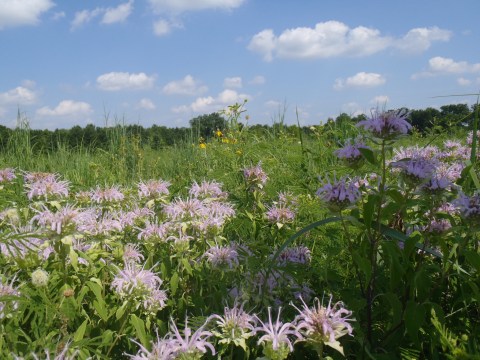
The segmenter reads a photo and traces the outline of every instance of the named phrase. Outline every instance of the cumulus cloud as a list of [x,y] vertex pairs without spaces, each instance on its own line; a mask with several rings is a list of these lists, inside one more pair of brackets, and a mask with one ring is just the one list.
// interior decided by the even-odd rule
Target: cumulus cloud
[[189,105],[184,105],[171,109],[175,113],[187,113],[185,112],[204,113],[215,112],[224,109],[230,105],[238,102],[242,102],[246,99],[250,99],[250,96],[246,94],[240,94],[236,91],[231,89],[226,89],[220,93],[215,97],[210,96],[197,98],[196,100]]
[[74,19],[71,23],[71,30],[74,30],[86,23],[90,22],[93,19],[98,16],[103,12],[104,12],[104,9],[100,8],[96,8],[92,10],[83,10],[75,13]]
[[456,61],[450,58],[446,58],[438,56],[430,59],[428,65],[428,70],[426,71],[420,72],[412,75],[412,79],[415,79],[423,77],[428,77],[445,74],[453,74],[476,73],[480,73],[480,63],[475,63],[471,64],[466,61]]
[[174,81],[170,82],[163,87],[163,93],[170,95],[199,95],[206,92],[209,89],[205,86],[201,85],[199,81],[195,80],[191,75],[186,75],[182,80]]
[[231,10],[240,6],[246,1],[244,0],[197,0],[193,1],[189,0],[148,0],[151,6],[155,13],[181,13],[189,11],[194,11],[212,9],[220,9]]
[[89,103],[79,101],[67,100],[62,100],[55,108],[43,107],[36,111],[36,114],[40,116],[70,116],[74,117],[90,115],[93,111]]
[[340,78],[335,80],[334,87],[335,90],[340,90],[344,88],[359,87],[374,87],[382,85],[387,81],[381,74],[373,73],[359,72],[353,76],[349,77],[345,80]]
[[365,56],[373,54],[393,46],[403,51],[416,52],[428,49],[433,41],[449,41],[452,32],[435,27],[431,28],[416,28],[409,31],[406,35],[399,39],[384,35],[377,29],[360,26],[352,28],[341,22],[333,21],[317,23],[314,28],[306,27],[299,27],[285,30],[277,37],[271,28],[263,30],[253,36],[249,44],[248,49],[261,55],[265,61],[271,61],[275,58],[306,59],[326,58],[344,56]]
[[158,19],[160,20],[155,21],[153,25],[153,30],[155,35],[159,36],[163,36],[171,32],[172,28],[172,26],[170,22],[166,20],[162,19]]
[[133,0],[131,0],[118,6],[114,8],[108,8],[106,9],[102,19],[102,23],[106,24],[110,24],[125,21],[133,11]]
[[9,104],[24,105],[28,105],[36,103],[38,98],[36,92],[32,88],[34,83],[26,81],[23,86],[19,86],[15,88],[2,93],[0,93],[0,104]]
[[226,79],[225,77],[223,84],[224,88],[241,88],[242,86],[242,78],[240,77],[227,77]]
[[415,53],[422,52],[430,48],[431,44],[436,41],[441,41],[446,42],[450,40],[452,36],[452,32],[447,30],[441,29],[435,26],[436,27],[424,28],[415,28],[411,30],[402,38],[396,41],[395,46],[401,50],[407,52],[411,53]]
[[49,0],[24,0],[20,1],[16,0],[2,0],[0,3],[0,30],[7,27],[10,27],[26,25],[34,25],[39,23],[41,15],[46,12],[55,5],[53,1]]
[[457,83],[462,86],[467,86],[471,84],[472,82],[471,80],[461,77],[457,79]]
[[266,80],[264,76],[263,76],[257,75],[259,76],[255,76],[250,82],[250,84],[257,85],[261,85],[265,84]]
[[153,85],[155,80],[155,76],[149,76],[142,72],[140,73],[116,72],[110,72],[97,77],[97,86],[102,90],[110,91],[129,90],[137,90],[150,89]]
[[138,102],[137,107],[139,108],[149,110],[154,110],[156,107],[154,103],[150,99],[146,98],[143,98]]

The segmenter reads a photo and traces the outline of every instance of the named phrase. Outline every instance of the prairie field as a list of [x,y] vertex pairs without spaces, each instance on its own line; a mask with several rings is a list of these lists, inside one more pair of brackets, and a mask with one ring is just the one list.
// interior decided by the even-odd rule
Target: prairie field
[[125,134],[123,126],[110,129],[107,148],[70,147],[60,145],[53,151],[40,151],[32,145],[29,127],[17,128],[0,154],[0,359],[364,359],[480,359],[479,255],[480,203],[477,157],[477,116],[470,126],[418,133],[403,111],[378,112],[355,123],[325,124],[309,128],[277,126],[261,134],[240,123],[243,110],[233,114],[226,128],[217,130],[209,139],[200,139],[194,131],[185,141],[154,149]]

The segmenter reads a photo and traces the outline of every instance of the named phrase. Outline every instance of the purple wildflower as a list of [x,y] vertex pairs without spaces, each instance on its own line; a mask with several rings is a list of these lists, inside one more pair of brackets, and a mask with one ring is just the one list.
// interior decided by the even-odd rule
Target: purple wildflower
[[294,337],[297,339],[302,339],[302,335],[297,330],[294,324],[289,322],[284,323],[280,321],[281,307],[279,307],[277,317],[275,324],[272,320],[271,311],[271,307],[268,307],[268,322],[265,323],[256,316],[257,320],[261,323],[262,326],[256,327],[254,332],[264,334],[258,339],[258,344],[264,344],[264,352],[269,352],[276,353],[278,352],[287,354],[293,350],[293,343],[290,337]]
[[295,217],[295,212],[290,208],[283,205],[275,205],[275,204],[267,208],[269,209],[266,214],[268,222],[275,224],[279,224],[283,225],[294,222]]
[[123,201],[125,196],[120,190],[118,186],[114,186],[109,188],[103,188],[98,187],[94,190],[91,191],[91,201],[98,203],[110,203],[119,202]]
[[357,127],[362,127],[366,130],[371,132],[374,136],[383,139],[393,139],[400,135],[407,134],[411,126],[406,120],[408,113],[406,110],[381,112],[377,110],[373,112],[371,117],[366,120],[361,121],[357,123]]
[[192,329],[188,327],[188,318],[185,319],[185,325],[182,336],[174,321],[171,318],[170,325],[171,331],[173,330],[170,340],[173,348],[177,354],[193,355],[191,356],[207,353],[207,348],[211,350],[213,356],[216,352],[214,346],[207,339],[214,335],[209,331],[204,330],[207,323],[204,324],[194,332],[192,334]]
[[389,165],[393,168],[396,168],[401,170],[404,176],[408,182],[415,184],[419,182],[423,182],[429,179],[433,176],[435,169],[438,163],[429,159],[428,158],[417,158],[405,159],[395,162],[393,162]]
[[180,220],[185,221],[190,220],[195,217],[201,214],[204,209],[204,206],[201,200],[193,198],[184,200],[179,198],[164,207],[164,211],[171,220]]
[[82,232],[95,236],[100,235],[109,235],[114,232],[119,232],[123,230],[121,222],[117,219],[110,213],[106,213],[102,215],[100,213],[95,216],[91,216],[93,213],[87,212],[84,214],[86,215],[82,220],[78,222],[77,229]]
[[142,306],[148,312],[153,313],[164,308],[166,304],[167,297],[165,292],[159,289],[163,282],[161,279],[150,270],[146,270],[135,263],[130,261],[125,263],[123,270],[119,270],[112,282],[111,286],[122,299],[127,299],[134,302],[137,307]]
[[332,305],[332,296],[330,296],[329,302],[327,307],[323,306],[317,298],[316,300],[316,306],[309,308],[301,298],[303,306],[301,310],[294,306],[299,312],[297,319],[297,330],[305,337],[306,341],[316,344],[323,343],[334,348],[343,354],[343,350],[337,339],[347,334],[352,335],[353,329],[349,322],[355,320],[350,318],[352,312],[346,309],[341,301]]
[[25,185],[27,192],[27,197],[31,200],[36,197],[43,197],[47,199],[52,196],[67,197],[69,193],[69,182],[65,181],[59,180],[57,175],[53,174],[47,174],[50,175],[32,182],[26,182]]
[[426,226],[425,230],[428,232],[436,234],[442,234],[446,232],[451,229],[452,226],[450,221],[447,219],[432,219],[430,223]]
[[220,329],[220,331],[212,331],[215,336],[221,338],[220,343],[224,344],[228,344],[232,343],[241,346],[246,351],[246,345],[245,340],[254,334],[255,331],[256,321],[255,317],[246,312],[243,308],[243,305],[236,300],[235,301],[233,308],[225,307],[223,316],[216,314],[212,315],[210,319],[215,319],[217,325]]
[[14,169],[10,168],[6,168],[4,169],[0,169],[0,183],[10,182],[16,178],[15,171]]
[[258,188],[262,190],[268,179],[268,175],[264,172],[261,166],[260,161],[256,166],[244,169],[243,172],[244,178],[246,182],[249,189],[254,190]]
[[76,226],[76,219],[80,213],[80,210],[74,207],[73,205],[68,204],[55,212],[51,211],[44,206],[44,211],[40,212],[31,219],[34,223],[36,221],[40,226],[48,228],[58,234],[64,232],[65,228],[72,227]]
[[222,247],[218,246],[214,246],[207,250],[202,257],[206,257],[208,261],[215,267],[219,267],[225,265],[226,265],[231,269],[239,265],[238,252],[234,246],[224,246]]
[[311,260],[311,252],[307,247],[303,246],[299,246],[297,247],[285,248],[278,256],[277,260],[280,266],[284,266],[288,263],[303,264],[308,264]]
[[461,216],[466,219],[476,221],[480,220],[480,194],[477,193],[471,196],[467,196],[465,193],[460,193],[458,198],[453,201],[453,203],[458,209]]
[[207,182],[209,181],[204,181],[199,185],[196,181],[192,184],[189,190],[189,195],[195,198],[200,199],[214,198],[217,199],[225,199],[228,194],[222,191],[222,184],[215,181]]
[[172,223],[168,222],[160,224],[152,223],[147,223],[143,229],[141,229],[138,235],[138,239],[149,240],[147,241],[154,240],[165,240],[169,231],[172,226]]
[[[21,295],[17,287],[16,289],[13,285],[16,279],[14,276],[10,283],[3,283],[0,277],[0,298],[10,296],[15,297],[15,296],[19,297]],[[0,319],[11,316],[11,312],[18,309],[18,301],[10,299],[8,300],[4,300],[0,301]]]
[[322,200],[327,203],[327,206],[333,211],[340,211],[354,204],[361,198],[361,194],[358,188],[355,184],[354,179],[353,181],[347,178],[341,178],[340,180],[332,183],[328,182],[318,189],[317,194],[320,198]]
[[363,156],[359,149],[371,149],[362,142],[360,141],[356,143],[347,144],[342,148],[339,149],[334,152],[337,157],[345,162],[347,166],[355,168],[360,167],[363,163]]
[[145,182],[140,182],[138,185],[138,194],[140,198],[164,199],[163,198],[169,195],[169,189],[168,189],[171,184],[167,181],[159,180],[149,180]]
[[173,344],[167,337],[163,338],[159,338],[158,333],[156,341],[152,341],[151,350],[149,350],[139,343],[133,340],[140,348],[136,355],[125,354],[134,360],[174,360],[176,357],[176,351]]
[[138,246],[139,248],[138,244],[135,244],[129,243],[124,246],[123,259],[125,263],[131,262],[138,263],[143,260],[144,260],[144,258],[143,254],[139,251]]

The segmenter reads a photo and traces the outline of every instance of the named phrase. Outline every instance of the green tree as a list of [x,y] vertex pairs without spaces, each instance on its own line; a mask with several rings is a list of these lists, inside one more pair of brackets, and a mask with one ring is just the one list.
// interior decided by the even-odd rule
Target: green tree
[[194,118],[189,121],[190,127],[193,129],[194,133],[203,138],[207,139],[213,136],[215,131],[218,129],[222,131],[227,127],[227,121],[218,113],[213,113],[206,115],[202,115]]

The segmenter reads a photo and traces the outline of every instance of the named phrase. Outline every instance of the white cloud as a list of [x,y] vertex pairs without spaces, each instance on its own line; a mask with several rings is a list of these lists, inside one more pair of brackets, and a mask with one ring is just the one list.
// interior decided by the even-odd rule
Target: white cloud
[[144,98],[140,100],[137,106],[139,108],[145,109],[148,110],[153,110],[156,108],[155,104],[151,100],[147,98]]
[[462,86],[467,86],[471,84],[472,83],[471,80],[461,77],[457,79],[457,83]]
[[365,56],[373,54],[391,47],[396,47],[401,50],[411,52],[419,52],[428,49],[434,41],[449,41],[452,32],[437,27],[427,28],[416,28],[409,31],[406,35],[399,39],[382,35],[379,30],[362,26],[351,28],[339,21],[328,21],[315,24],[315,28],[305,27],[300,27],[284,30],[279,36],[275,35],[272,29],[266,29],[254,35],[247,48],[262,55],[265,61],[271,61],[275,58],[308,59],[344,56]]
[[125,21],[131,13],[133,9],[133,0],[128,1],[114,8],[107,8],[102,19],[102,23],[106,24],[110,24]]
[[480,72],[480,63],[470,64],[468,62],[464,61],[457,62],[450,58],[444,58],[439,56],[429,59],[429,67],[432,72],[453,73],[479,72]]
[[71,30],[74,30],[79,27],[86,23],[90,22],[93,19],[98,16],[103,12],[104,12],[104,9],[100,8],[96,8],[93,10],[83,10],[75,13],[74,19],[71,23]]
[[34,90],[31,89],[29,85],[32,85],[27,83],[26,86],[19,86],[13,89],[7,91],[3,93],[0,93],[0,104],[8,104],[25,105],[34,104],[37,100],[37,95]]
[[246,99],[250,99],[250,96],[246,94],[238,94],[235,90],[227,89],[220,93],[215,97],[210,96],[197,98],[194,102],[187,106],[183,105],[172,109],[173,113],[185,113],[189,112],[200,113],[206,113],[215,112],[226,108],[226,107],[235,103],[239,103]]
[[186,75],[182,80],[174,81],[170,82],[162,88],[165,94],[172,95],[176,94],[183,95],[199,95],[206,92],[209,89],[205,86],[202,86],[199,81],[195,80],[191,75]]
[[92,109],[89,103],[79,101],[67,100],[62,100],[55,108],[43,107],[36,111],[37,115],[42,116],[71,116],[75,117],[80,116],[84,116],[88,115],[94,111]]
[[369,102],[376,105],[383,105],[389,102],[390,100],[390,98],[386,95],[379,95],[377,96],[376,96]]
[[452,36],[452,32],[447,30],[441,29],[435,26],[436,27],[424,28],[416,28],[411,30],[402,38],[398,40],[395,45],[398,48],[403,51],[411,53],[416,53],[424,51],[428,49],[434,41],[441,41],[445,42],[449,41]]
[[240,77],[227,77],[229,78],[225,78],[223,84],[224,88],[241,88],[242,86],[242,78]]
[[0,3],[0,30],[4,28],[25,25],[35,25],[40,21],[39,18],[42,14],[47,11],[55,5],[52,0],[2,0]]
[[180,0],[148,0],[151,6],[155,13],[180,13],[190,11],[194,11],[212,9],[221,9],[230,10],[238,7],[242,5],[246,0]]
[[374,87],[382,85],[387,81],[381,74],[373,73],[359,72],[353,76],[349,77],[345,80],[341,79],[336,79],[334,86],[333,86],[335,90],[340,90],[344,88],[359,87]]
[[158,36],[163,36],[169,33],[170,33],[172,28],[171,23],[166,20],[162,19],[160,19],[153,23],[154,34]]
[[58,20],[64,18],[66,15],[67,14],[63,11],[59,12],[55,12],[52,17],[53,20]]
[[261,85],[265,84],[266,80],[264,76],[263,76],[257,75],[259,76],[255,76],[250,82],[250,84],[257,85]]
[[99,76],[96,81],[99,88],[103,90],[109,91],[128,90],[137,90],[148,89],[152,87],[155,80],[155,76],[149,76],[142,72],[140,73],[114,72],[111,72]]
[[423,77],[428,77],[445,74],[453,74],[476,73],[480,73],[480,63],[471,64],[465,61],[455,61],[452,59],[438,56],[430,59],[428,65],[428,69],[429,70],[413,74],[411,78],[416,79]]
[[266,61],[271,61],[274,57],[303,59],[310,58],[326,58],[338,56],[363,56],[372,54],[384,49],[391,43],[391,39],[388,37],[381,36],[380,31],[375,29],[360,26],[355,28],[350,28],[342,22],[336,21],[329,21],[321,23],[317,23],[314,28],[302,27],[284,30],[279,36],[276,36],[271,29],[264,30],[253,36],[247,48],[261,54]]

